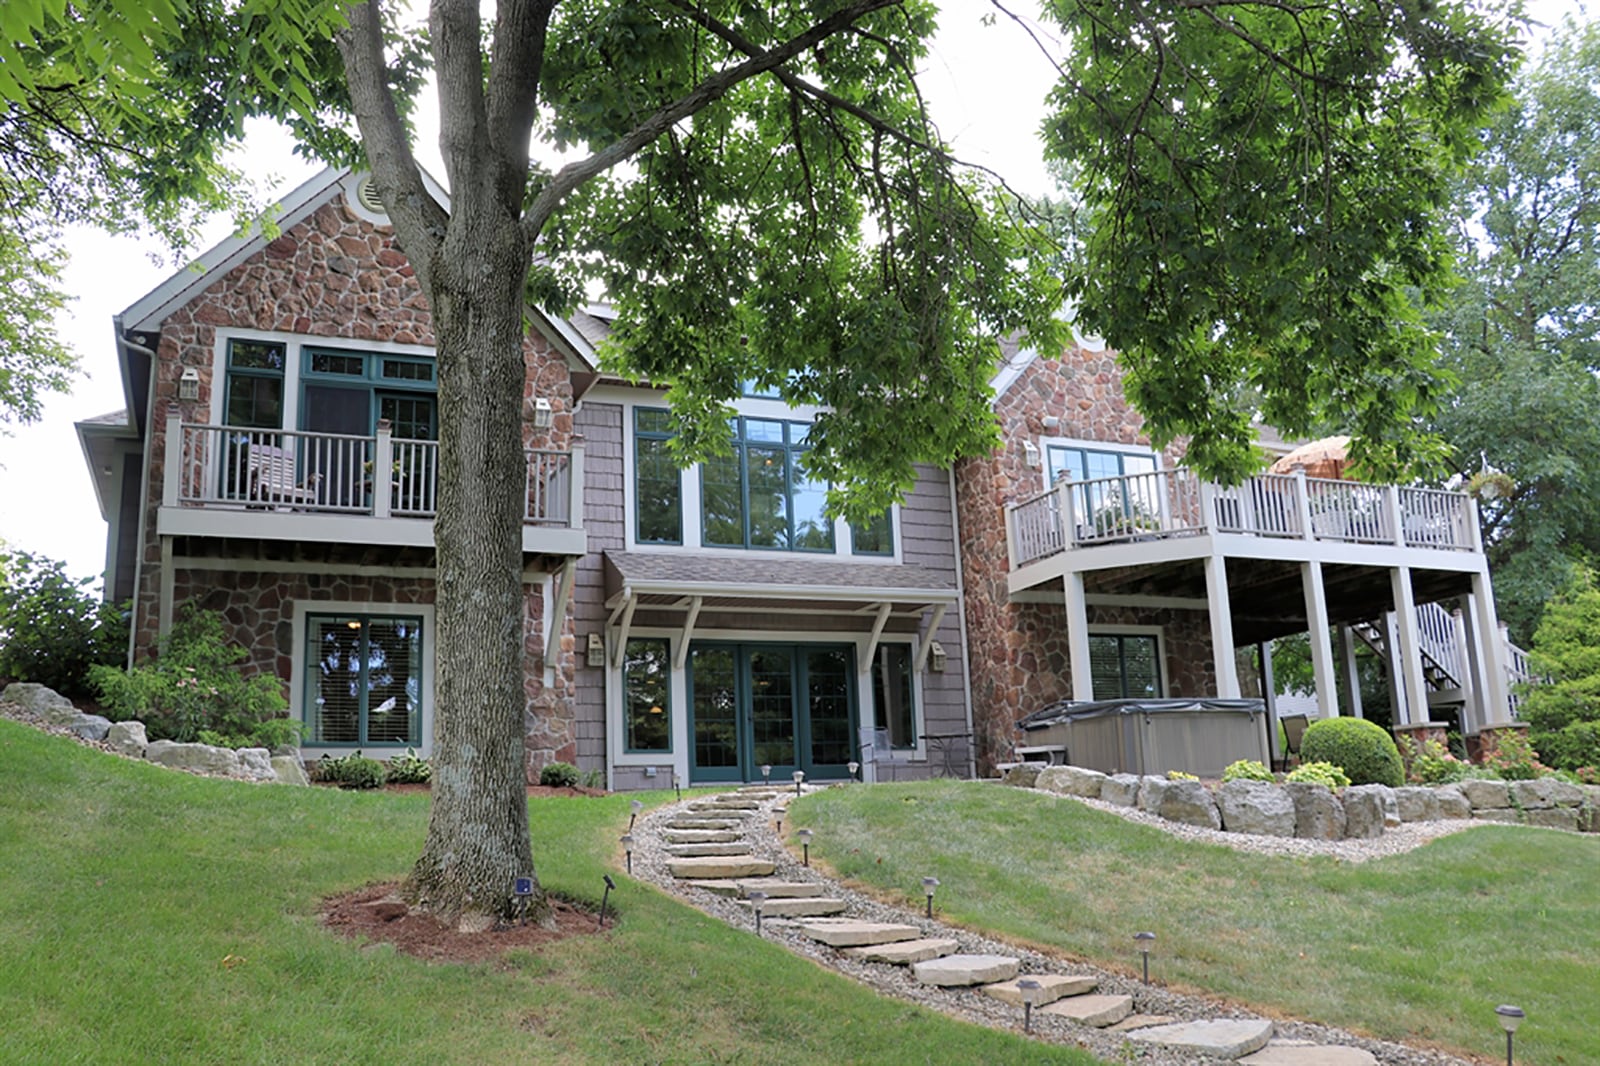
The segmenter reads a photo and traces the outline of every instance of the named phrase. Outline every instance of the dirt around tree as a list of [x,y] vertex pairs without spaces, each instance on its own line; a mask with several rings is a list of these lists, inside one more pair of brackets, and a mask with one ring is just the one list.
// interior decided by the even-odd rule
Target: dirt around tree
[[375,884],[325,900],[322,914],[323,924],[342,937],[392,944],[399,952],[429,961],[444,962],[474,962],[495,959],[516,948],[537,948],[569,937],[593,935],[611,930],[614,915],[608,914],[604,931],[599,928],[597,914],[556,898],[549,899],[553,926],[513,925],[481,932],[462,932],[424,912],[412,911],[399,897],[399,882]]

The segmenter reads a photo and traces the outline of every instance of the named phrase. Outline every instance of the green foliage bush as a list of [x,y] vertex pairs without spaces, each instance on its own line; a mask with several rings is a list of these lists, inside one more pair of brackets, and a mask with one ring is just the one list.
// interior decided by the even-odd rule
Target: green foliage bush
[[577,785],[580,779],[580,773],[574,765],[565,762],[555,761],[544,766],[540,773],[540,785],[547,787],[573,787]]
[[1551,766],[1573,771],[1600,766],[1600,721],[1574,721],[1553,732],[1538,734],[1533,740],[1541,761]]
[[344,789],[367,790],[380,788],[385,782],[386,775],[384,765],[377,760],[363,756],[358,750],[350,754],[336,758],[324,754],[315,765],[314,770],[317,781],[335,784]]
[[1351,786],[1351,778],[1339,767],[1329,762],[1308,762],[1300,765],[1286,776],[1286,782],[1319,784],[1332,789],[1341,789]]
[[1270,783],[1275,780],[1274,775],[1265,765],[1258,761],[1252,760],[1238,760],[1226,767],[1221,778],[1224,783],[1239,779],[1261,781]]
[[1425,741],[1419,746],[1412,737],[1400,738],[1398,746],[1402,756],[1408,780],[1420,784],[1433,785],[1457,782],[1472,776],[1473,770],[1471,764],[1455,757],[1443,742],[1431,739]]
[[1527,685],[1519,709],[1520,717],[1530,724],[1530,739],[1541,761],[1559,769],[1573,770],[1600,764],[1600,592],[1591,573],[1586,572],[1547,604],[1533,639],[1531,654],[1534,670],[1548,678],[1546,683]]
[[393,757],[389,760],[387,770],[387,782],[399,784],[427,784],[431,779],[432,770],[429,762],[417,755],[413,748],[408,747],[404,753]]
[[1173,781],[1198,781],[1199,779],[1196,775],[1178,770],[1169,770],[1166,775],[1167,779]]
[[1307,762],[1328,762],[1343,769],[1353,784],[1381,784],[1396,788],[1404,784],[1404,768],[1395,742],[1383,728],[1370,721],[1347,717],[1318,720],[1308,727],[1301,746],[1301,758]]
[[1544,776],[1550,772],[1550,768],[1541,763],[1530,739],[1522,733],[1509,731],[1498,734],[1495,749],[1482,762],[1483,767],[1504,780],[1529,780]]
[[126,658],[128,635],[126,613],[89,592],[90,579],[75,580],[67,576],[63,563],[27,552],[0,552],[0,677],[43,684],[70,698],[90,695],[90,672],[92,666],[118,664]]
[[274,749],[298,743],[301,725],[289,718],[278,678],[269,674],[244,675],[236,666],[247,656],[244,648],[226,642],[221,619],[216,613],[187,609],[175,623],[156,660],[127,671],[105,666],[93,666],[89,676],[106,707],[122,717],[144,721],[151,739],[214,743],[229,747],[263,747]]

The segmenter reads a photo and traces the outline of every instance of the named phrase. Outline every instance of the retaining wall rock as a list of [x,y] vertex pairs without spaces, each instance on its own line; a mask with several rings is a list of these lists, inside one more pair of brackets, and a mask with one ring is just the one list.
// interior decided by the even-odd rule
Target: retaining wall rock
[[1369,839],[1381,836],[1385,826],[1384,796],[1379,790],[1389,792],[1392,799],[1392,791],[1383,785],[1365,785],[1346,788],[1341,798],[1346,816],[1346,837],[1353,839]]
[[299,755],[276,755],[271,757],[271,765],[274,772],[274,779],[277,783],[290,785],[309,786],[310,782]]
[[1544,777],[1536,779],[1510,782],[1509,788],[1513,803],[1525,810],[1558,807],[1577,807],[1585,801],[1584,788],[1554,777]]
[[1068,765],[1064,766],[1051,766],[1040,771],[1034,787],[1054,793],[1097,799],[1101,797],[1102,785],[1107,775],[1095,770]]
[[1002,778],[1002,784],[1024,788],[1033,788],[1042,769],[1039,765],[1025,763],[1012,766],[1006,771]]
[[1295,814],[1295,836],[1308,839],[1339,840],[1345,837],[1347,820],[1344,807],[1337,795],[1326,786],[1307,782],[1293,782],[1284,786],[1294,806]]
[[1579,811],[1575,808],[1569,807],[1550,807],[1524,811],[1526,822],[1530,825],[1576,832],[1580,829]]
[[1137,798],[1138,809],[1154,814],[1158,814],[1161,801],[1172,782],[1165,778],[1151,775],[1140,776]]
[[1441,812],[1438,790],[1425,786],[1408,786],[1393,790],[1401,822],[1415,822],[1439,820]]
[[1129,774],[1118,774],[1107,777],[1101,784],[1101,793],[1099,797],[1102,801],[1123,807],[1132,807],[1137,804],[1140,786],[1140,777]]
[[1440,817],[1444,819],[1466,819],[1471,817],[1472,806],[1458,784],[1450,784],[1434,790],[1438,804]]
[[1281,787],[1265,782],[1241,779],[1224,783],[1217,792],[1216,799],[1223,826],[1227,831],[1279,837],[1295,836],[1296,814],[1294,802]]
[[1510,806],[1509,790],[1505,782],[1486,780],[1470,779],[1459,782],[1456,786],[1467,799],[1474,811],[1485,809],[1503,809]]
[[156,764],[205,774],[223,776],[240,776],[240,762],[236,752],[230,749],[195,743],[181,743],[160,739],[148,745],[145,752],[145,759]]
[[19,705],[53,725],[63,725],[81,713],[71,702],[47,686],[29,682],[15,682],[6,686],[0,698]]
[[113,724],[110,720],[101,716],[75,712],[70,719],[56,723],[64,726],[75,735],[87,740],[101,741],[106,738]]
[[149,742],[144,723],[137,721],[125,721],[112,724],[105,739],[108,746],[118,753],[134,758],[143,758]]
[[1515,808],[1473,808],[1472,819],[1477,820],[1501,823],[1519,823],[1523,820],[1521,811]]
[[1222,824],[1217,805],[1210,792],[1198,781],[1181,780],[1168,783],[1168,787],[1162,795],[1157,813],[1163,818],[1184,824],[1220,830]]

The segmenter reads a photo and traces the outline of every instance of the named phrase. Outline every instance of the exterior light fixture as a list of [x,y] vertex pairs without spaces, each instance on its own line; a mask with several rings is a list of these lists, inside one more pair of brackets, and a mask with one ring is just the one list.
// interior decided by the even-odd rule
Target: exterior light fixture
[[852,780],[857,779],[860,766],[859,762],[853,760],[847,763],[847,769]]
[[553,419],[553,407],[548,399],[540,397],[535,399],[534,405],[533,424],[536,428],[547,429],[551,426]]
[[797,770],[792,774],[795,787],[796,796],[800,796],[802,784],[805,778],[805,772]]
[[632,872],[631,867],[634,842],[634,838],[631,832],[623,834],[620,838],[620,841],[624,847],[626,856],[627,872],[630,876]]
[[1052,434],[1058,433],[1061,427],[1061,420],[1059,416],[1053,415],[1045,415],[1042,420],[1042,424],[1045,431]]
[[643,808],[643,802],[637,799],[635,799],[630,802],[631,811],[629,827],[629,833],[633,828],[636,820]]
[[1025,1012],[1024,1033],[1031,1032],[1031,1012],[1041,988],[1041,984],[1038,980],[1031,978],[1023,978],[1016,983],[1022,997]]
[[764,784],[770,784],[770,776],[772,768],[770,764],[764,764],[760,766],[760,771],[762,775]]
[[782,830],[782,823],[785,811],[784,807],[776,807],[774,810],[776,832],[781,838]]
[[926,899],[926,916],[930,921],[932,918],[932,905],[935,892],[940,883],[939,878],[929,876],[922,878],[921,882]]
[[526,915],[529,902],[534,890],[534,878],[530,875],[522,875],[513,878],[513,891],[520,924],[526,924]]
[[605,886],[599,917],[599,928],[604,928],[607,906],[610,892],[616,887],[612,879],[608,874],[604,874],[603,879]]
[[930,669],[936,673],[946,672],[947,664],[947,653],[940,642],[932,640],[930,650]]
[[762,920],[763,908],[768,898],[768,894],[759,890],[748,893],[747,897],[751,905],[755,920],[755,930],[758,936],[762,936]]
[[1506,1035],[1506,1060],[1507,1066],[1513,1066],[1513,1035],[1525,1017],[1525,1013],[1521,1008],[1511,1005],[1499,1005],[1495,1010],[1499,1023]]
[[199,378],[198,371],[191,366],[183,370],[178,383],[178,400],[185,402],[192,402],[199,400]]
[[803,865],[809,868],[809,845],[813,836],[813,831],[807,828],[798,830],[797,835],[802,845],[803,853]]
[[1157,936],[1152,932],[1145,931],[1134,934],[1134,939],[1142,958],[1142,972],[1144,985],[1149,985],[1148,963],[1150,953]]
[[682,779],[680,775],[675,769],[672,774],[672,786],[674,789],[678,800],[681,801],[681,791]]
[[603,639],[599,633],[589,633],[586,642],[586,665],[590,667],[603,667],[605,663],[605,652]]
[[1039,468],[1041,465],[1041,456],[1039,448],[1031,441],[1023,441],[1023,447],[1025,464],[1030,468]]

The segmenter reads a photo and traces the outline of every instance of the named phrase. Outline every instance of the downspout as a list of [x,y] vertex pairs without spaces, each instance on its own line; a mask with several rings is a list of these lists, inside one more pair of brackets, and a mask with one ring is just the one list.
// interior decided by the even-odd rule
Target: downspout
[[[156,352],[132,341],[125,335],[119,315],[113,317],[114,335],[119,348],[145,355],[150,361],[150,369],[145,422],[141,436],[142,464],[140,478],[140,503],[137,526],[137,542],[135,556],[133,606],[130,622],[126,664],[130,669],[133,665],[138,630],[137,613],[142,587],[149,501],[152,437],[150,431],[151,419],[154,408],[157,377]],[[128,414],[131,425],[135,412],[130,410]]]
[[[963,653],[962,659],[963,689],[967,730],[972,739],[968,746],[967,772],[969,778],[975,777],[976,759],[976,737],[972,711],[973,701],[970,672],[971,666],[971,655],[965,606],[965,596],[966,590],[961,555],[962,541],[959,522],[958,501],[954,464],[947,471],[951,510],[952,542],[958,600],[958,621]],[[934,634],[930,633],[929,640],[934,639]]]

